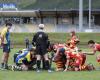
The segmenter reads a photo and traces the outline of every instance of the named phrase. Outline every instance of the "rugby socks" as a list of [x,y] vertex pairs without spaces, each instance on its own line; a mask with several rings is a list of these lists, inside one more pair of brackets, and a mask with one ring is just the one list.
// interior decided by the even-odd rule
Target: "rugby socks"
[[50,69],[49,61],[47,59],[45,62],[45,66],[47,70],[51,70]]
[[8,64],[6,63],[4,63],[4,69],[8,69]]
[[1,63],[0,68],[4,68],[4,63]]
[[41,61],[39,60],[37,60],[37,69],[40,70]]
[[46,70],[45,64],[45,60],[43,58],[42,63],[42,69],[45,70]]

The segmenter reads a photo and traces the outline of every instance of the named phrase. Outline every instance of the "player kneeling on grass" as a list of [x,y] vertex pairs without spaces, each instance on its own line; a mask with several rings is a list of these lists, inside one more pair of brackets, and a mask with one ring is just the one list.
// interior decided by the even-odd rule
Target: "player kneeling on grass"
[[53,58],[53,62],[55,62],[56,66],[56,71],[63,71],[65,68],[66,59],[65,52],[66,46],[64,44],[60,44],[56,43],[57,44],[51,44],[50,46],[50,50],[54,52],[55,53]]
[[95,70],[95,68],[91,63],[89,64],[85,64],[86,60],[86,53],[82,52],[82,50],[79,50],[78,53],[76,53],[68,51],[65,52],[67,56],[66,66],[67,66],[65,70],[66,72],[67,70],[74,71],[88,71]]
[[65,49],[63,48],[59,48],[61,49],[58,49],[54,57],[54,61],[56,65],[56,71],[63,71],[65,69],[66,57],[64,53],[65,53]]
[[79,71],[80,69],[80,67],[82,63],[82,57],[78,54],[74,54],[74,53],[70,51],[66,51],[65,53],[67,58],[66,65],[66,69],[63,71],[67,71],[70,65],[69,63],[71,62],[69,61],[73,59],[74,61],[72,66],[75,68],[72,68],[76,71]]
[[14,57],[14,62],[16,65],[16,59],[18,55],[21,55],[19,54],[26,52],[24,51],[28,51],[28,49],[23,49],[21,50],[20,50],[14,54],[13,59]]
[[17,66],[13,66],[12,69],[13,70],[21,70],[26,71],[30,69],[31,67],[32,69],[32,66],[36,64],[36,59],[35,55],[34,50],[32,47],[29,51],[25,51],[18,55],[16,58],[15,62]]

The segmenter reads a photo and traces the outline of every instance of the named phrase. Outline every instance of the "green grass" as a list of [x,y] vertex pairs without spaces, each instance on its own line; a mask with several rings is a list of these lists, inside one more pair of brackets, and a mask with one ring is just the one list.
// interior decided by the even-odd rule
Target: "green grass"
[[[24,43],[24,40],[27,36],[30,40],[31,43],[32,39],[32,38],[34,34],[35,33],[12,33],[11,35],[11,39],[14,45],[14,46],[19,45],[20,46],[24,45],[25,41]],[[100,42],[100,33],[77,33],[78,38],[79,36],[80,41],[80,45],[87,45],[88,40],[91,40],[92,39],[96,41],[96,42]],[[70,38],[70,35],[67,33],[48,33],[49,38],[51,42],[58,42],[62,43],[66,42],[66,40]]]
[[[91,71],[75,72],[57,72],[49,73],[45,71],[41,72],[42,73],[38,73],[34,71],[14,71],[16,72],[10,71],[0,71],[0,80],[74,80],[72,79],[77,80],[99,80],[100,78],[100,71]],[[24,38],[27,37],[31,40],[30,41],[32,40],[33,33],[12,33],[11,36],[12,41],[13,39],[14,45],[14,49],[11,50],[9,61],[9,64],[13,64],[13,54],[19,50],[19,48],[15,48],[17,44],[18,45],[23,45],[21,48],[23,47],[24,48]],[[78,33],[77,35],[79,36],[80,40],[81,41],[80,46],[83,44],[86,45],[80,48],[84,51],[90,51],[90,50],[87,45],[86,46],[88,40],[93,39],[98,42],[100,42],[100,33]],[[49,38],[51,42],[60,42],[62,43],[66,41],[66,39],[70,38],[69,37],[69,34],[67,33],[47,33],[49,34]],[[96,55],[92,56],[87,56],[87,58],[86,63],[90,63],[94,64],[95,67],[100,67],[100,66],[96,61],[96,56],[98,53]],[[2,55],[2,50],[0,48],[0,60]],[[55,67],[54,65],[51,67]]]
[[72,79],[77,80],[99,80],[100,78],[100,71],[85,72],[60,72],[46,73],[48,72],[37,73],[32,71],[28,72],[15,72],[7,71],[9,72],[5,71],[1,71],[0,74],[0,79],[3,80],[74,80]]
[[[40,73],[38,73],[34,71],[0,71],[0,80],[74,80],[72,79],[77,80],[99,80],[100,78],[100,71],[89,71],[75,72],[57,72],[49,73],[46,71],[44,71]],[[93,56],[87,56],[87,63],[91,63],[89,62],[93,63],[96,67],[99,67],[100,66],[96,61],[96,57],[95,59],[96,56],[97,55]],[[11,54],[10,52],[9,64],[13,64],[13,54],[20,49],[17,48],[16,49],[12,49]],[[2,55],[2,51],[0,48],[0,58]],[[88,51],[90,49],[83,49],[84,51]],[[54,67],[56,66],[51,66]]]

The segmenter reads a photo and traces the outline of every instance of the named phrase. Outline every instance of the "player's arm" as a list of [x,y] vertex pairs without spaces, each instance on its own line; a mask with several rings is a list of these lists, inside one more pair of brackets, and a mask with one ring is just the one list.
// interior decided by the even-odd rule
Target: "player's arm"
[[90,55],[95,55],[96,51],[97,50],[93,50],[93,52],[83,52],[83,54]]
[[37,37],[36,33],[33,37],[32,42],[33,47],[34,46],[36,41],[36,35]]
[[76,36],[74,40],[77,45],[79,42],[80,42],[78,37]]
[[7,31],[4,29],[1,33],[1,37],[0,35],[1,39],[1,45],[5,44],[4,43],[4,39]]
[[54,56],[54,61],[58,61],[57,60],[59,56],[58,57],[59,53],[59,49],[58,49]]
[[26,57],[24,56],[26,56],[28,52],[27,51],[17,56],[16,61],[17,63],[21,63],[22,59]]

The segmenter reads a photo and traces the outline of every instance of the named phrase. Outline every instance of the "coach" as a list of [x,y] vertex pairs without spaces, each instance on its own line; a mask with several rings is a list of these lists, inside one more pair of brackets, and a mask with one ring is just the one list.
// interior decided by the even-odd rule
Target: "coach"
[[41,59],[44,57],[45,61],[45,65],[47,68],[48,72],[51,72],[49,65],[49,61],[48,57],[47,50],[49,43],[48,36],[44,31],[44,24],[39,24],[38,28],[39,26],[39,30],[34,36],[32,42],[33,45],[36,45],[36,49],[37,59],[37,72],[40,72]]

